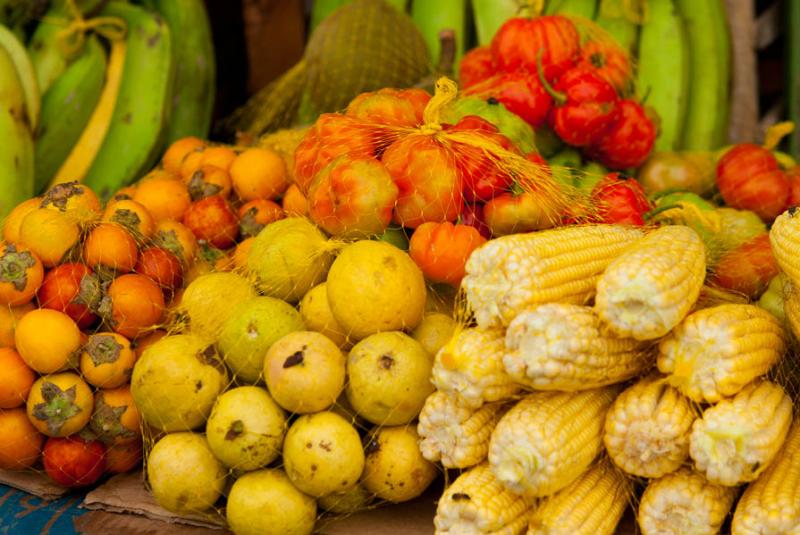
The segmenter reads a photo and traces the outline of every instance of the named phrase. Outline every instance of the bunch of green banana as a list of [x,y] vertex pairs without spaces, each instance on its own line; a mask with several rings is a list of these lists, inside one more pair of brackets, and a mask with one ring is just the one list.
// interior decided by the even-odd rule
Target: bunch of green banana
[[[139,177],[150,169],[168,143],[185,136],[207,137],[213,109],[215,74],[214,56],[209,20],[202,0],[140,0],[140,6],[122,1],[84,0],[56,0],[33,34],[28,49],[38,79],[44,87],[41,124],[36,132],[36,191],[40,192],[49,185],[75,180],[83,181],[104,198]],[[77,16],[83,16],[86,22],[77,25],[90,28],[86,34],[70,32]],[[101,23],[92,24],[93,12]]]
[[0,137],[3,141],[0,145],[0,217],[6,216],[14,206],[33,195],[34,150],[33,141],[33,134],[39,115],[39,91],[30,61],[23,45],[12,31],[5,26],[0,25]]

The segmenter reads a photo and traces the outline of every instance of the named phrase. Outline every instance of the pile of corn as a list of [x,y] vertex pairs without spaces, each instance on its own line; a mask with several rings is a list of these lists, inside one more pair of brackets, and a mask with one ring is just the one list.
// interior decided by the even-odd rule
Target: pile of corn
[[[474,317],[436,356],[432,379],[437,389],[427,400],[417,424],[424,457],[462,472],[441,496],[435,519],[437,534],[613,534],[628,505],[637,505],[637,520],[643,534],[717,534],[733,509],[732,534],[800,533],[800,421],[793,422],[793,403],[782,387],[766,377],[785,355],[789,339],[780,320],[756,305],[703,298],[706,273],[704,244],[688,226],[668,226],[646,231],[611,224],[557,229],[494,239],[471,255],[462,287]],[[794,284],[800,285],[800,217],[787,212],[776,221],[770,239],[782,269]],[[788,298],[786,308],[791,327],[800,327],[800,299]]]

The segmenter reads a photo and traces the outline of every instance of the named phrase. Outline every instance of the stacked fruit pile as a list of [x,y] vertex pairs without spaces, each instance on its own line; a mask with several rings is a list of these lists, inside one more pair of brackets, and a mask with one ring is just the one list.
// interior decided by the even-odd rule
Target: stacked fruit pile
[[0,26],[0,69],[3,88],[2,122],[5,142],[0,147],[0,178],[4,190],[0,201],[0,213],[4,216],[20,201],[43,193],[49,185],[76,180],[84,181],[105,201],[109,194],[143,175],[156,162],[167,143],[189,135],[206,135],[210,124],[214,92],[214,58],[208,18],[202,0],[159,1],[145,0],[138,5],[94,0],[58,0],[37,20],[25,48],[25,35],[21,28],[18,36],[5,26]]

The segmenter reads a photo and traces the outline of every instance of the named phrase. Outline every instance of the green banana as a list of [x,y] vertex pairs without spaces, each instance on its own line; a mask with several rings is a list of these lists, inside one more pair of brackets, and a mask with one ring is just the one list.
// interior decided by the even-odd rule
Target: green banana
[[163,129],[169,119],[170,105],[175,69],[172,60],[170,31],[166,23],[161,17],[140,7],[113,0],[102,10],[100,15],[123,18],[127,24],[127,51],[123,72],[122,82],[114,109],[111,124],[98,153],[84,178],[84,182],[102,198],[107,199],[114,191],[138,178],[158,156],[163,144]]
[[26,102],[26,93],[18,73],[15,61],[4,46],[0,46],[0,139],[4,139],[0,146],[0,217],[5,217],[19,203],[33,196],[34,151],[32,131],[25,112]]
[[173,39],[173,62],[176,67],[175,83],[172,95],[172,114],[166,129],[166,144],[187,136],[208,137],[213,110],[215,90],[215,59],[209,18],[203,0],[147,0],[144,4],[160,13],[168,23],[171,36],[180,36],[180,39]]
[[800,121],[800,2],[787,2],[785,6],[787,23],[786,52],[786,84],[788,119],[794,121],[796,125],[795,130],[790,134],[788,142],[788,150],[795,159],[800,159]]
[[597,10],[597,0],[549,0],[544,11],[544,15],[552,15],[557,14],[583,17],[590,20],[593,19]]
[[475,24],[478,42],[480,46],[488,45],[497,31],[503,24],[507,20],[513,17],[518,13],[520,6],[518,0],[472,0],[472,8]]
[[723,0],[676,0],[679,12],[686,24],[688,45],[690,51],[689,70],[690,82],[687,115],[681,148],[691,150],[711,150],[725,144],[729,109],[729,97],[730,45]]
[[439,61],[441,56],[441,43],[439,35],[440,31],[447,29],[453,30],[455,34],[455,52],[454,65],[457,65],[465,50],[466,32],[466,0],[441,0],[434,2],[427,0],[413,0],[411,7],[411,16],[425,39],[431,58],[436,65]]
[[689,54],[683,25],[672,0],[649,0],[647,19],[641,29],[638,46],[639,54],[636,86],[640,97],[646,99],[646,103],[658,113],[660,119],[659,126],[659,134],[656,140],[655,151],[669,151],[681,148],[681,140],[687,112],[687,99],[689,87]]
[[41,99],[40,92],[30,59],[24,46],[13,32],[4,26],[0,25],[0,47],[4,48],[13,63],[15,67],[24,93],[25,109],[30,127],[33,131],[37,127],[39,119]]
[[[55,80],[65,71],[69,62],[82,51],[77,50],[68,55],[66,54],[62,44],[61,32],[69,26],[72,20],[66,0],[55,0],[36,27],[28,45],[28,53],[34,68],[41,93],[44,94]],[[75,0],[75,4],[84,16],[94,13],[106,0]]]
[[622,11],[615,13],[610,9],[608,0],[601,0],[597,12],[595,19],[596,24],[610,35],[627,51],[632,55],[636,53],[636,48],[639,31],[638,25],[628,19]]
[[105,50],[95,36],[90,36],[85,44],[82,54],[71,63],[43,97],[41,118],[35,141],[36,166],[35,173],[35,189],[37,193],[44,190],[67,157],[83,131],[99,100],[104,84],[107,59]]

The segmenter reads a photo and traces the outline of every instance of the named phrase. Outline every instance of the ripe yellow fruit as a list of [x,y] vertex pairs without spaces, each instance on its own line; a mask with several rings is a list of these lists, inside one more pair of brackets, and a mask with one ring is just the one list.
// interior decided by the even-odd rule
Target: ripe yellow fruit
[[344,248],[331,267],[327,281],[327,297],[333,316],[352,340],[359,340],[380,331],[412,330],[420,323],[425,309],[426,297],[426,288],[423,274],[408,254],[385,242],[365,240],[354,243]]
[[437,476],[437,469],[435,465],[423,458],[418,446],[419,437],[414,426],[382,427],[369,440],[366,447],[366,460],[364,474],[362,481],[366,489],[382,499],[395,503],[407,501],[421,495]]
[[321,412],[299,417],[288,431],[283,448],[283,459],[286,472],[293,484],[302,491],[314,497],[324,496],[336,492],[346,492],[356,486],[362,474],[365,461],[360,436],[354,427],[341,416],[332,412]]

